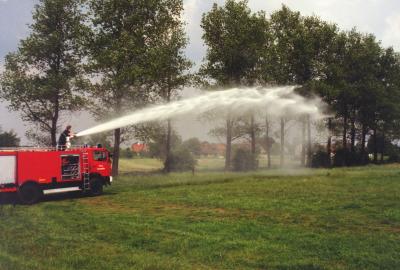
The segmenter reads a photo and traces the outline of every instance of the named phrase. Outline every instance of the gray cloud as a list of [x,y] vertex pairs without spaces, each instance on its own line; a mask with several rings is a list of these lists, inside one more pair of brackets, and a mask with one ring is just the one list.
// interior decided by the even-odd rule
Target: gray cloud
[[36,1],[28,0],[8,1],[0,1],[0,53],[1,61],[6,54],[11,51],[15,51],[17,48],[19,40],[27,35],[29,30],[27,25],[32,21],[31,14]]
[[[0,3],[0,72],[4,69],[2,67],[4,56],[8,53],[16,50],[20,39],[26,37],[29,31],[28,25],[32,20],[31,14],[34,6],[37,1],[27,0],[1,0]],[[13,113],[8,112],[6,103],[2,102],[0,105],[0,126],[6,130],[12,129],[22,136],[25,132],[26,128],[18,113],[13,112]]]
[[[400,50],[400,38],[399,34],[400,30],[399,24],[400,8],[400,1],[396,0],[388,0],[384,1],[378,0],[321,0],[317,1],[311,0],[304,0],[300,1],[288,0],[284,1],[280,0],[260,1],[250,0],[249,4],[253,10],[265,10],[268,12],[275,10],[283,4],[287,5],[294,10],[298,10],[305,15],[316,15],[327,21],[335,23],[343,30],[349,30],[354,27],[363,32],[374,33],[384,46],[393,46]],[[389,30],[391,34],[386,34]]]

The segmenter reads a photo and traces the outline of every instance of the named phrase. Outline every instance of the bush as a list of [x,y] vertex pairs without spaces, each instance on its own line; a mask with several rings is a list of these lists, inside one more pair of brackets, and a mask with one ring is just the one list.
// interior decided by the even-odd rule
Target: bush
[[313,153],[311,161],[311,167],[316,168],[325,168],[330,167],[331,164],[329,155],[328,154],[328,153],[322,150],[318,150],[317,152]]
[[392,144],[388,144],[386,148],[387,148],[386,153],[388,156],[387,162],[390,163],[395,163],[400,162],[400,148],[398,146],[391,143]]
[[392,152],[389,156],[388,161],[387,159],[388,163],[395,163],[400,162],[400,154],[395,152],[393,154]]
[[189,150],[185,148],[179,148],[178,150],[171,152],[170,158],[169,160],[170,170],[173,171],[185,171],[192,170],[196,167],[197,161]]
[[235,152],[232,162],[234,171],[245,171],[256,170],[258,167],[258,163],[257,156],[251,153],[251,152],[252,151],[239,148]]
[[187,149],[195,156],[200,156],[201,154],[201,143],[199,139],[197,138],[190,138],[182,143],[182,147]]
[[121,151],[121,157],[129,159],[133,158],[133,153],[132,151],[129,147]]
[[369,158],[367,153],[363,154],[358,152],[351,152],[350,150],[341,148],[337,150],[334,157],[333,164],[335,167],[348,166],[352,166],[365,165],[369,162]]
[[6,132],[2,132],[1,127],[0,129],[0,147],[14,147],[19,146],[20,142],[20,139],[15,132],[11,130],[12,131]]

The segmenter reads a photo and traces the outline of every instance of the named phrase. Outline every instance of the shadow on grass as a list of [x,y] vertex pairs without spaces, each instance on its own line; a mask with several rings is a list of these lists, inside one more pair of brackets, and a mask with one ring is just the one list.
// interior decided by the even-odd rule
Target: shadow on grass
[[[129,173],[120,174],[120,178],[116,178],[116,182],[119,182],[126,187],[134,188],[136,190],[146,190],[157,189],[172,188],[182,186],[193,186],[210,185],[235,182],[235,181],[252,180],[262,181],[267,180],[291,179],[296,180],[300,176],[308,176],[316,174],[307,169],[303,170],[287,170],[275,169],[273,170],[264,170],[240,172],[234,172],[230,171],[228,172],[222,171],[215,174],[211,173],[207,176],[207,172],[200,172],[193,174],[188,174],[184,177],[158,172],[160,173],[147,173],[143,174]],[[119,191],[122,187],[120,183],[118,189]],[[149,176],[154,177],[149,180]]]
[[14,205],[18,204],[18,199],[15,193],[0,193],[0,206],[3,205]]
[[[43,196],[37,204],[43,203],[46,202],[58,201],[73,200],[77,200],[88,197],[92,197],[94,196],[87,195],[80,191],[75,191],[77,192],[70,192],[55,194],[51,194]],[[16,193],[2,193],[4,194],[0,194],[0,206],[5,205],[22,205],[22,203],[20,202]],[[108,191],[103,194],[99,196],[106,197],[113,196],[119,194],[116,192],[112,191]]]
[[228,177],[230,178],[225,178],[216,180],[212,180],[190,181],[191,180],[186,181],[178,180],[179,181],[165,182],[160,181],[156,182],[150,183],[144,181],[140,181],[132,184],[131,187],[134,187],[135,191],[146,190],[163,189],[184,186],[194,186],[209,185],[234,182],[241,179],[237,178],[234,178]]

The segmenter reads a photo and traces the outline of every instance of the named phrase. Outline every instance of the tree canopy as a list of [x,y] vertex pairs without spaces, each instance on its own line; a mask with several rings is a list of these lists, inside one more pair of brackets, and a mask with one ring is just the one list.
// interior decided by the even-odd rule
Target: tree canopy
[[63,113],[82,109],[84,101],[80,92],[82,88],[82,70],[81,37],[85,28],[82,23],[83,19],[81,12],[81,1],[69,0],[40,0],[33,13],[33,22],[30,26],[30,35],[25,39],[21,40],[18,50],[7,55],[5,59],[5,70],[1,77],[1,85],[0,98],[9,102],[9,109],[20,112],[23,120],[33,124],[50,139],[52,145],[55,146],[57,142],[57,132]]
[[14,147],[19,146],[20,142],[20,138],[17,135],[13,130],[9,131],[2,131],[1,126],[0,129],[0,147]]

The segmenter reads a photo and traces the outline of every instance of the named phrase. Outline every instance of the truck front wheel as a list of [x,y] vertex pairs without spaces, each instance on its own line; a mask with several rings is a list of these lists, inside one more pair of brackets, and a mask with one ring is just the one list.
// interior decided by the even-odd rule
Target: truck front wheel
[[90,183],[90,195],[94,196],[98,196],[103,194],[103,180],[97,177],[95,178],[93,178]]
[[18,196],[22,204],[31,205],[37,203],[41,198],[43,194],[43,193],[39,186],[35,184],[31,183],[28,183],[19,188],[18,192]]

